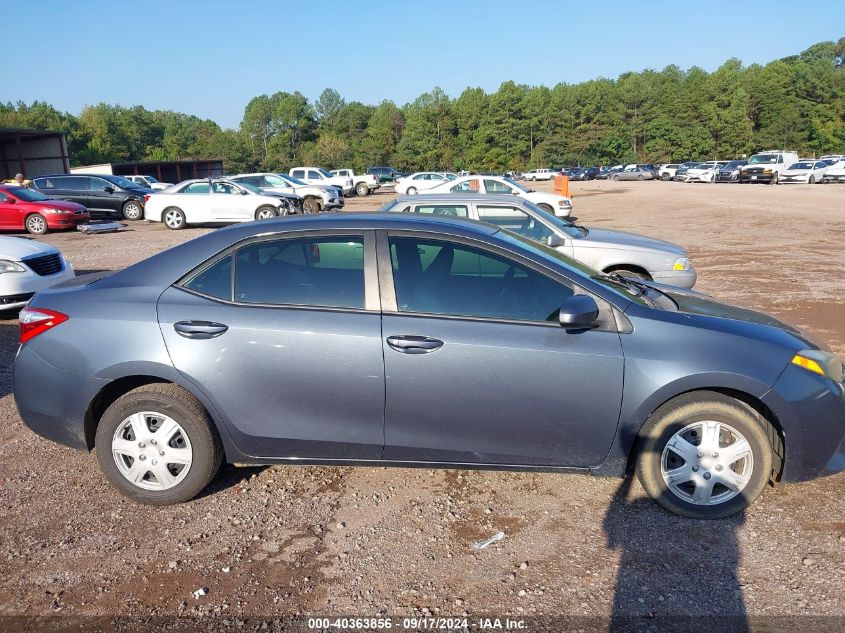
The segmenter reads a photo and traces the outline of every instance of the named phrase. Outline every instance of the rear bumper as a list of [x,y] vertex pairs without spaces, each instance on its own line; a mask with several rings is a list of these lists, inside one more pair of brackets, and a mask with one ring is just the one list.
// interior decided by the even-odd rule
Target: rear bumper
[[660,283],[688,289],[692,288],[695,284],[697,280],[697,272],[691,267],[685,271],[660,271],[652,273],[652,277],[654,281]]
[[845,385],[821,377],[790,364],[784,371],[774,386],[762,399],[777,418],[783,430],[785,450],[785,463],[782,478],[785,482],[805,481],[845,471]]
[[21,418],[26,426],[42,437],[76,449],[87,450],[88,446],[85,430],[85,413],[89,402],[106,382],[56,368],[23,345],[18,351],[13,368],[13,390],[16,404]]

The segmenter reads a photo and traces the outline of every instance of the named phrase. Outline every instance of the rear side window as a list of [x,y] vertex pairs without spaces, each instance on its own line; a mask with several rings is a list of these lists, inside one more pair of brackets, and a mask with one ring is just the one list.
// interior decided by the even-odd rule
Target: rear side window
[[418,205],[412,209],[415,212],[425,214],[437,215],[455,217],[468,217],[467,207],[464,205],[453,205],[441,204],[439,205]]
[[232,256],[230,255],[218,261],[195,276],[191,280],[184,284],[184,287],[205,295],[229,301],[232,299]]
[[292,176],[296,178],[300,178],[300,179],[305,177],[305,170],[301,170],[297,169],[299,170],[295,170],[292,172]]
[[235,300],[244,303],[350,308],[364,308],[364,258],[363,237],[355,236],[308,238],[262,241],[242,247],[235,253]]

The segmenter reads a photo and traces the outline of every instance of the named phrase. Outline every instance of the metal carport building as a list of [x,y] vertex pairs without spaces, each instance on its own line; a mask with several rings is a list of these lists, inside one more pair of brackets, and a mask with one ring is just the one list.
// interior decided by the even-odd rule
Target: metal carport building
[[69,172],[70,166],[65,138],[63,132],[18,128],[0,128],[0,180],[12,179],[19,172],[29,179],[41,175]]

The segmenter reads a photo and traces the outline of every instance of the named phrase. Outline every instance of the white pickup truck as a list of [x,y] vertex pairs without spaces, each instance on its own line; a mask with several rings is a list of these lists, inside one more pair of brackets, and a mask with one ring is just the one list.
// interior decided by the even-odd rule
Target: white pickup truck
[[353,188],[357,195],[362,196],[368,195],[379,188],[380,184],[376,176],[372,174],[356,175],[352,169],[337,169],[328,172],[334,176],[346,178],[351,178],[353,182]]
[[310,185],[324,186],[332,186],[341,190],[345,194],[350,194],[353,190],[353,180],[348,177],[342,177],[336,176],[324,169],[319,167],[296,167],[289,170],[290,176],[301,180]]

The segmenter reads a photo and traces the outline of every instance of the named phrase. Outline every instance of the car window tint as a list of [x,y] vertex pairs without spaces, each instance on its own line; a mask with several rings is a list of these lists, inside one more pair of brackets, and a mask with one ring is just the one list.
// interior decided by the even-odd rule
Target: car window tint
[[228,183],[220,182],[213,182],[213,192],[216,194],[234,194],[240,192],[237,188]]
[[425,214],[438,215],[456,217],[468,217],[467,205],[457,205],[439,204],[437,205],[418,205],[412,209],[415,212]]
[[280,305],[296,305],[357,308],[364,308],[364,270],[363,241],[360,236],[309,238],[263,241],[245,246],[237,251],[235,277],[235,299],[240,302]]
[[562,302],[573,293],[571,289],[550,278],[500,255],[461,244],[418,238],[390,238],[391,256],[397,303],[400,312],[408,312],[527,321],[554,321]]
[[471,179],[458,184],[450,188],[450,192],[478,192],[480,187],[480,181],[477,179]]
[[477,209],[479,220],[493,224],[533,240],[548,244],[548,239],[554,232],[531,215],[520,209],[508,206],[487,206],[479,205]]
[[292,176],[296,178],[300,178],[300,179],[305,177],[305,173],[304,170],[293,170],[292,175]]
[[[91,191],[100,192],[104,192],[107,187],[115,188],[113,184],[107,181],[100,178],[88,178],[89,184],[88,182]],[[85,190],[84,184],[81,182],[77,183],[80,190]]]
[[9,200],[9,196],[5,193],[1,191],[0,192],[0,203],[4,203],[8,201]]
[[232,264],[232,256],[226,256],[192,278],[191,280],[184,284],[184,287],[205,295],[226,300],[232,300],[232,294],[231,276]]
[[317,171],[309,170],[308,173],[308,178],[311,179],[321,179],[322,175],[318,172]]

